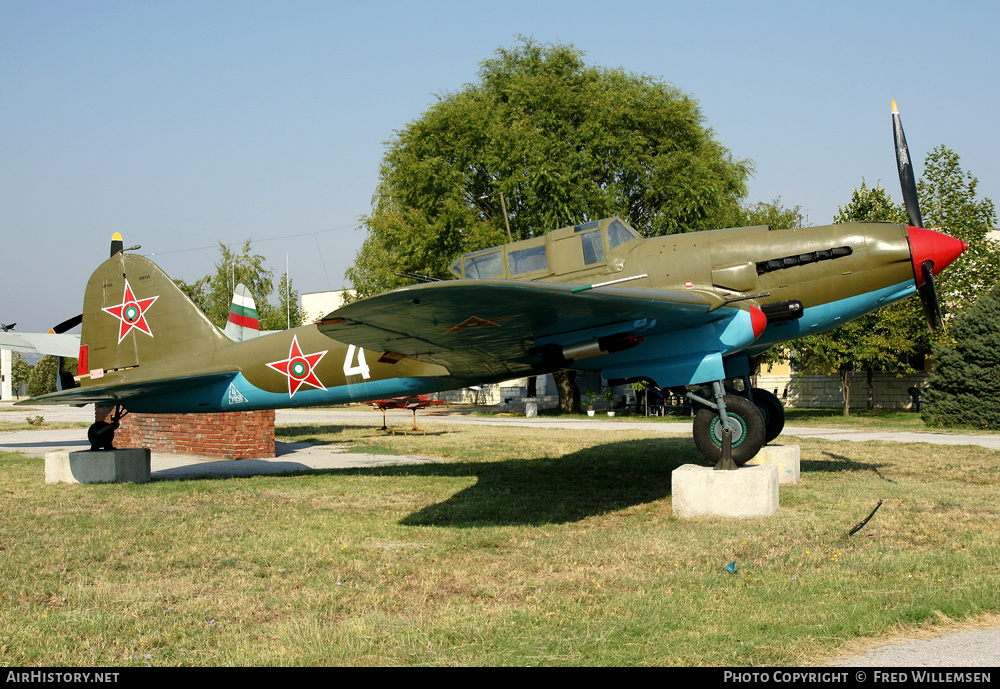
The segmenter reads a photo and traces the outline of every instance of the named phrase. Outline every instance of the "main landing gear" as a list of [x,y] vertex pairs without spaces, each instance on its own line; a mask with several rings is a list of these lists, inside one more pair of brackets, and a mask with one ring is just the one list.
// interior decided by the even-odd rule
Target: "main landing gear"
[[114,450],[113,443],[115,433],[120,426],[120,421],[128,412],[117,404],[111,418],[111,422],[97,421],[88,428],[88,439],[91,444],[91,451],[108,450]]
[[780,434],[784,424],[784,409],[782,403],[774,394],[758,388],[752,388],[748,377],[744,381],[744,394],[726,386],[723,381],[712,382],[712,391],[685,392],[685,396],[700,407],[695,414],[693,432],[695,443],[701,453],[719,469],[734,469],[743,465],[757,454],[765,443],[772,441]]

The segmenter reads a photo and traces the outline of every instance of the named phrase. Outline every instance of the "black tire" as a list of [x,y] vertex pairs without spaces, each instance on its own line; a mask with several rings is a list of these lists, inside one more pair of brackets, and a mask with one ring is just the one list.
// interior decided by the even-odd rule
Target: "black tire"
[[752,388],[752,394],[754,403],[761,412],[765,423],[764,444],[769,443],[778,437],[782,431],[785,423],[785,411],[781,400],[774,394],[766,390],[758,388]]
[[113,425],[102,420],[91,425],[88,429],[88,440],[91,444],[91,450],[93,451],[114,449],[113,446],[114,433],[118,426],[110,427]]
[[[738,466],[742,466],[756,455],[764,444],[764,419],[759,409],[744,397],[727,394],[724,398],[729,424],[733,431],[732,437],[731,456],[734,463]],[[705,458],[714,465],[722,456],[722,428],[717,411],[712,409],[702,408],[696,413],[693,428],[693,434],[696,445]]]

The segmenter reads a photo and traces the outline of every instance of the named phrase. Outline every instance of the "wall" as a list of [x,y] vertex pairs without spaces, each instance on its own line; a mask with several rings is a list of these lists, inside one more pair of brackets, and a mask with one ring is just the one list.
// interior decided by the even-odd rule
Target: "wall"
[[[115,436],[114,446],[119,449],[149,448],[153,451],[235,459],[275,457],[274,433],[275,421],[274,409],[254,412],[233,412],[210,414],[141,414],[131,413],[122,418],[120,427]],[[95,412],[96,421],[109,421],[114,408],[98,407]]]
[[[834,375],[780,374],[776,375],[760,374],[757,379],[757,386],[775,393],[787,407],[818,408],[836,408],[844,406],[839,376]],[[899,378],[893,374],[875,374],[873,379],[874,387],[874,405],[881,408],[915,410],[912,396],[907,392],[910,387],[926,390],[928,374],[920,373]],[[868,396],[867,374],[862,371],[855,374],[851,388],[851,408],[866,408]]]

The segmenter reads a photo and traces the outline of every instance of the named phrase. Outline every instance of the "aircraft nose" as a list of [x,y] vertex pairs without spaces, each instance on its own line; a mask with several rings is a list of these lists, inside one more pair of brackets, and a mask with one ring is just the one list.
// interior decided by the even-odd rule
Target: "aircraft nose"
[[912,226],[908,226],[908,232],[909,242],[916,280],[918,287],[923,285],[925,281],[922,274],[921,267],[924,262],[931,261],[934,276],[938,274],[955,260],[969,246],[965,242],[936,231]]

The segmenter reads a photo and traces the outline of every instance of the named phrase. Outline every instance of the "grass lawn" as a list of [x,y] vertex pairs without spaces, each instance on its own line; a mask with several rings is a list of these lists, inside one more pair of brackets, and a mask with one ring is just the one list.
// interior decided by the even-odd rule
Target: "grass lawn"
[[[946,627],[1000,612],[997,452],[981,448],[801,440],[803,482],[782,488],[780,512],[768,519],[684,521],[671,515],[671,471],[682,464],[701,461],[689,437],[664,438],[661,431],[591,431],[436,424],[426,418],[427,437],[375,438],[359,427],[298,427],[279,430],[279,439],[338,444],[353,450],[449,458],[447,462],[391,468],[312,472],[289,476],[154,482],[146,485],[44,485],[42,459],[0,453],[0,665],[810,665],[894,634]],[[846,534],[881,498],[885,505],[859,534]],[[722,569],[735,560],[737,575]]]

